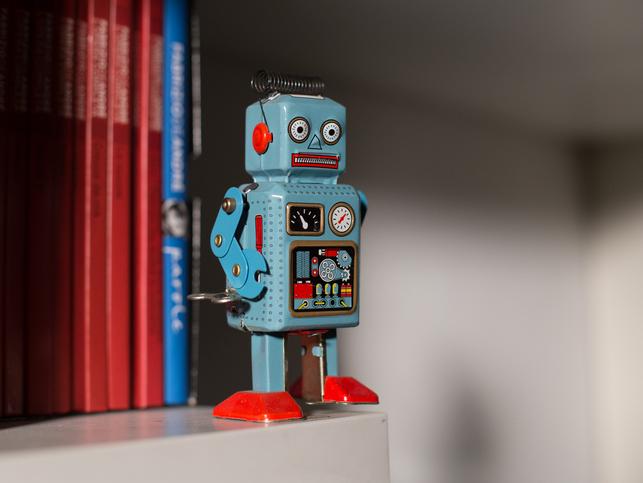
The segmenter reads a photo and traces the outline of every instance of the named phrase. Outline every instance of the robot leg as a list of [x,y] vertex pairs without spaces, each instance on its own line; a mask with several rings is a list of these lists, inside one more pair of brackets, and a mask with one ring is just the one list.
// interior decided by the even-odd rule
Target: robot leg
[[253,390],[260,392],[280,392],[285,391],[286,372],[285,361],[285,333],[255,333],[251,335],[252,361],[252,372]]
[[352,404],[377,404],[379,401],[377,394],[354,378],[350,377],[339,377],[338,372],[337,335],[336,330],[333,330],[324,335],[326,363],[326,375],[324,383],[323,401],[329,403],[334,402]]
[[298,419],[303,417],[302,411],[290,394],[285,391],[285,334],[277,333],[255,333],[251,335],[252,357],[253,391],[245,391],[237,392],[215,407],[213,413],[214,417],[262,422],[291,419]]
[[338,376],[338,365],[337,332],[336,330],[332,330],[325,334],[324,339],[325,343],[326,363],[326,376]]

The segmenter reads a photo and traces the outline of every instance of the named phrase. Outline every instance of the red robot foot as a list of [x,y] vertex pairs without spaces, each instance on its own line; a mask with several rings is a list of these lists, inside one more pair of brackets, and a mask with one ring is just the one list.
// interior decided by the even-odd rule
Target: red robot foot
[[301,409],[289,393],[285,392],[263,392],[241,391],[234,394],[213,408],[213,417],[258,422],[266,422],[297,419],[304,418]]
[[324,402],[332,402],[354,404],[378,404],[379,400],[378,395],[370,389],[352,377],[326,376],[324,387]]

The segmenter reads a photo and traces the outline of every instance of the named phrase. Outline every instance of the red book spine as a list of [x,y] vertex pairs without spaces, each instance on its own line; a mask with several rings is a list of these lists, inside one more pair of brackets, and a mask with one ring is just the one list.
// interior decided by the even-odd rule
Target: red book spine
[[74,138],[74,119],[73,114],[75,50],[75,20],[76,0],[62,0],[57,20],[55,64],[56,68],[55,91],[54,101],[56,114],[56,150],[58,158],[54,198],[56,202],[55,208],[56,234],[53,238],[55,255],[56,282],[52,288],[55,294],[54,333],[53,339],[54,353],[53,383],[54,391],[53,405],[55,414],[63,414],[71,411],[71,359],[72,355],[71,338],[72,316],[72,250],[73,240],[72,221]]
[[137,66],[136,95],[137,105],[135,121],[136,125],[135,170],[134,255],[135,259],[134,298],[134,387],[133,402],[135,407],[162,406],[163,398],[162,363],[161,250],[161,222],[160,217],[161,195],[161,128],[162,22],[162,6],[160,0],[140,0],[137,23]]
[[[9,128],[8,117],[8,58],[9,28],[9,4],[4,0],[0,2],[0,159],[4,160],[0,165],[0,282],[3,278],[4,267],[6,228],[5,224],[6,219],[7,165],[6,137]],[[0,418],[3,414],[4,402],[4,328],[5,314],[4,310],[5,288],[4,282],[0,288]]]
[[76,411],[91,412],[107,410],[106,315],[106,171],[107,115],[107,58],[109,5],[107,0],[81,0],[79,7],[77,81],[78,121],[77,128],[76,192],[75,242],[74,310],[74,375],[73,406]]
[[38,297],[38,303],[27,303],[26,348],[26,408],[28,414],[44,415],[53,413],[53,329],[52,310],[55,300],[52,288],[56,282],[54,278],[53,235],[54,198],[53,194],[56,154],[54,148],[53,123],[53,45],[55,21],[51,2],[40,0],[35,2],[31,15],[32,26],[31,31],[30,79],[29,102],[30,115],[29,146],[28,220],[27,293]]
[[85,178],[90,175],[85,151],[86,135],[86,107],[88,67],[88,33],[87,22],[89,13],[87,0],[79,0],[76,19],[75,46],[76,61],[74,106],[75,128],[74,181],[73,214],[73,288],[72,295],[73,307],[72,332],[72,408],[78,410],[89,405],[85,396],[89,389],[88,365],[85,341],[89,316],[89,291],[88,270],[85,266],[87,262],[89,244],[84,239],[89,237],[85,210]]
[[9,63],[11,71],[9,77],[9,110],[12,120],[7,139],[7,192],[6,217],[7,237],[5,247],[4,279],[3,284],[5,288],[4,367],[4,416],[16,416],[24,413],[24,333],[26,294],[26,253],[25,244],[27,231],[25,207],[27,202],[28,124],[29,85],[28,81],[30,38],[30,12],[16,0],[10,8]]
[[111,0],[110,11],[109,71],[107,169],[107,357],[108,409],[127,409],[130,403],[130,362],[131,296],[130,291],[131,257],[130,253],[131,223],[131,103],[131,42],[132,0]]

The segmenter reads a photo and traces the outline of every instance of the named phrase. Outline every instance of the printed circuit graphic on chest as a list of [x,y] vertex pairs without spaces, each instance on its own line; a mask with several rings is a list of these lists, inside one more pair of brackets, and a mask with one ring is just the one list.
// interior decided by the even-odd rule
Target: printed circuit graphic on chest
[[327,315],[339,313],[351,313],[355,307],[357,284],[357,246],[351,242],[328,242],[302,242],[293,244],[291,248],[291,312],[297,316]]

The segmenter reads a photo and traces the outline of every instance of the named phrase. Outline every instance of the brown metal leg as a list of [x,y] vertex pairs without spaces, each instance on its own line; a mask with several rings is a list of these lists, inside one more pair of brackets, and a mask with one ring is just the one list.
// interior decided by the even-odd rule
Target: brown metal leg
[[322,334],[301,335],[302,351],[302,395],[303,401],[310,402],[323,402],[323,396],[325,373],[325,353]]

